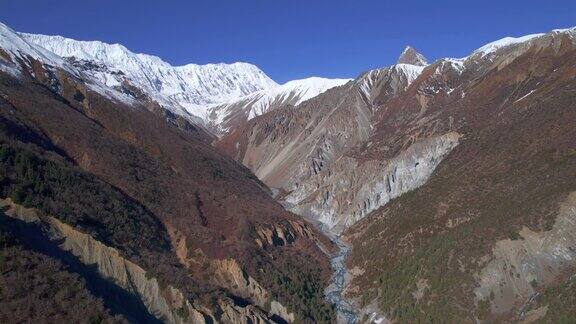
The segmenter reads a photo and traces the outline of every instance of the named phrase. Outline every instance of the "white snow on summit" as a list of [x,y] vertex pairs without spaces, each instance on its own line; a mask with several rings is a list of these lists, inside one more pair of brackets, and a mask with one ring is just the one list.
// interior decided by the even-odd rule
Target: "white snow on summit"
[[272,102],[279,100],[285,104],[289,103],[296,106],[322,93],[331,88],[342,85],[350,81],[352,79],[330,79],[315,77],[310,78],[290,81],[282,85],[270,89],[257,92],[247,96],[251,99],[256,99],[252,106],[247,119],[251,119],[266,112]]
[[[150,55],[133,53],[125,47],[119,44],[108,44],[98,41],[79,41],[59,36],[51,36],[19,33],[25,40],[38,45],[62,57],[69,58],[74,58],[75,64],[83,67],[103,83],[111,87],[118,86],[126,81],[142,90],[150,97],[158,102],[166,108],[178,114],[184,115],[188,113],[204,119],[206,118],[208,106],[223,102],[278,85],[256,66],[247,63],[217,64],[173,66],[158,57]],[[84,64],[88,62],[93,65]]]
[[224,125],[225,121],[235,115],[242,114],[247,121],[267,112],[271,109],[286,105],[291,105],[296,106],[308,100],[317,96],[331,88],[339,86],[351,81],[351,79],[331,79],[314,77],[303,79],[290,81],[284,84],[264,90],[258,91],[243,97],[239,98],[217,105],[211,106],[209,115],[212,124],[218,127],[220,132],[230,130]]
[[[85,74],[76,68],[66,60],[54,53],[24,38],[18,33],[0,22],[0,48],[9,56],[8,61],[0,60],[0,70],[7,72],[15,76],[19,76],[23,68],[28,69],[30,73],[34,73],[29,58],[36,60],[44,65],[46,69],[60,68],[66,71],[75,77],[83,79],[88,87],[97,92],[110,99],[130,104],[132,103],[132,98],[127,95],[107,86],[91,76]],[[25,66],[20,66],[21,62]]]
[[506,37],[496,41],[487,44],[477,49],[471,54],[480,54],[483,56],[494,52],[501,48],[516,44],[521,43],[527,42],[535,38],[540,37],[546,34],[542,33],[537,34],[533,34],[515,38],[516,37]]
[[556,34],[566,34],[573,38],[575,37],[576,33],[576,26],[571,28],[563,29],[555,29],[548,33],[540,33],[527,35],[519,37],[506,37],[493,42],[487,44],[479,48],[472,53],[472,55],[477,54],[484,56],[488,54],[492,53],[502,48],[517,44],[526,43],[538,38],[549,35]]
[[19,34],[4,24],[0,23],[0,47],[5,50],[13,62],[17,58],[24,58],[25,56],[29,56],[46,64],[49,64],[53,66],[65,68],[67,63],[59,56],[41,47],[27,41],[18,35]]

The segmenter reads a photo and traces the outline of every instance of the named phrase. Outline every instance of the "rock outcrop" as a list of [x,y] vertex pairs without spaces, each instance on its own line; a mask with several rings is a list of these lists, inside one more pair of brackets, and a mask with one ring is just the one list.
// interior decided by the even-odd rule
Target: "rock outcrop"
[[413,48],[409,46],[407,46],[401,54],[398,59],[397,63],[400,64],[409,64],[421,66],[425,66],[428,64],[427,59]]
[[444,135],[427,139],[414,144],[394,158],[382,161],[368,161],[361,163],[350,157],[342,157],[324,171],[313,177],[293,190],[284,199],[293,206],[291,211],[306,215],[326,225],[329,230],[337,233],[350,226],[371,212],[386,204],[390,200],[418,187],[426,182],[436,167],[442,160],[458,143],[459,135],[455,133],[449,133]]
[[[148,311],[160,320],[167,323],[216,323],[218,318],[224,323],[273,323],[280,319],[289,322],[294,322],[295,315],[291,313],[280,302],[270,299],[269,293],[244,271],[235,260],[213,260],[211,266],[214,271],[213,280],[235,293],[255,301],[258,306],[250,305],[240,305],[230,298],[221,298],[218,303],[222,314],[215,315],[209,308],[200,305],[201,311],[177,289],[171,286],[162,286],[158,280],[140,266],[124,258],[119,251],[103,244],[89,235],[81,232],[51,216],[39,216],[36,210],[23,207],[14,203],[9,199],[0,200],[0,208],[7,209],[5,214],[28,223],[33,224],[49,235],[49,239],[57,243],[63,251],[69,252],[79,259],[84,265],[94,265],[99,273],[104,279],[109,280],[130,294],[138,297],[148,309]],[[269,312],[264,311],[265,307],[269,307]],[[276,320],[271,317],[276,316]]]
[[152,277],[142,268],[136,264],[124,258],[116,249],[109,247],[53,217],[40,217],[35,210],[26,208],[13,203],[10,199],[0,200],[0,207],[9,209],[4,213],[10,216],[35,225],[39,227],[44,227],[44,231],[50,234],[50,239],[59,242],[60,249],[71,253],[79,259],[84,265],[95,265],[99,274],[104,278],[113,282],[130,294],[137,296],[146,306],[149,312],[161,320],[168,323],[202,323],[210,317],[197,310],[183,295],[179,290],[170,286],[162,287],[156,278]]

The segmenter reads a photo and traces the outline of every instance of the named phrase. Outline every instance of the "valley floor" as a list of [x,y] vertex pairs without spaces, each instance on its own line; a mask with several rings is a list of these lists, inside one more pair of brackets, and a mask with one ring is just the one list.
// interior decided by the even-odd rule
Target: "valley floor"
[[352,324],[358,322],[358,315],[353,305],[343,297],[343,292],[346,281],[349,275],[345,262],[347,256],[350,251],[351,247],[338,236],[327,232],[325,232],[335,244],[338,248],[338,250],[331,258],[331,265],[334,271],[334,273],[330,280],[330,284],[325,291],[327,300],[336,307],[338,322],[341,323]]

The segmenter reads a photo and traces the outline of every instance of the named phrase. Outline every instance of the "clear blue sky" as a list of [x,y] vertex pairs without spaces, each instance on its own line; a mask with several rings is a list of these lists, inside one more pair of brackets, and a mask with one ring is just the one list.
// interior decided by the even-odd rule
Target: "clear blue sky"
[[82,40],[100,40],[111,43],[121,43],[133,51],[156,55],[173,64],[245,61],[255,64],[278,82],[311,76],[336,77],[354,77],[364,70],[393,64],[405,45],[412,45],[431,60],[441,57],[460,57],[488,42],[507,36],[517,36],[576,25],[576,0],[509,1],[505,0],[465,1],[439,0],[435,1],[317,0],[226,0],[156,1],[99,0],[91,1],[73,0],[0,0],[0,20],[16,30],[34,33],[55,34]]

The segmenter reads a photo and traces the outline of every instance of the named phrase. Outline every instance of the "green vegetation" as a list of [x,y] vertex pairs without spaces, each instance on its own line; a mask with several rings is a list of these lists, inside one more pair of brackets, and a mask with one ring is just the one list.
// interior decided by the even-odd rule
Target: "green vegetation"
[[177,309],[177,311],[178,317],[179,315],[182,319],[187,320],[189,317],[189,312],[187,307],[183,306]]
[[127,321],[121,316],[112,316],[101,300],[90,293],[83,278],[76,274],[68,272],[66,267],[59,261],[46,255],[28,250],[19,244],[17,238],[10,233],[9,228],[1,221],[0,224],[0,323],[47,323],[56,322],[79,323],[126,323]]
[[576,276],[572,276],[567,280],[558,285],[553,286],[548,288],[543,291],[540,303],[541,306],[548,306],[548,310],[545,317],[540,320],[541,323],[576,323]]
[[[444,275],[446,261],[451,250],[455,247],[456,243],[454,236],[449,233],[444,233],[434,237],[430,243],[418,249],[412,256],[402,259],[392,267],[384,269],[377,280],[377,287],[380,298],[380,308],[391,310],[394,318],[402,322],[440,322],[444,320],[450,321],[449,313],[451,315],[454,306],[450,299],[449,291],[451,282]],[[417,281],[423,278],[428,279],[429,287],[425,289],[434,292],[435,298],[434,303],[427,304],[419,303],[415,300],[413,293],[417,290]]]
[[481,320],[483,320],[487,318],[487,317],[490,313],[490,301],[487,299],[483,299],[478,302],[478,304],[476,314],[477,318]]
[[[270,287],[272,292],[276,292],[274,298],[278,300],[290,310],[295,312],[299,318],[299,322],[332,323],[335,321],[335,312],[332,306],[326,302],[324,295],[324,286],[325,280],[323,280],[321,270],[317,265],[308,263],[300,257],[289,258],[285,258],[278,260],[278,264],[272,272],[271,265],[263,265],[267,262],[259,255],[257,263],[261,269],[270,269],[265,271],[260,271],[258,281]],[[293,271],[296,269],[300,269],[300,271]]]
[[106,244],[116,247],[131,255],[138,255],[143,250],[157,251],[169,249],[167,234],[163,233],[161,224],[144,207],[129,199],[118,190],[88,174],[64,162],[45,158],[29,149],[8,144],[0,144],[0,172],[3,176],[0,182],[0,197],[11,197],[15,202],[30,208],[35,208],[49,215],[55,216],[68,224],[80,228]]

